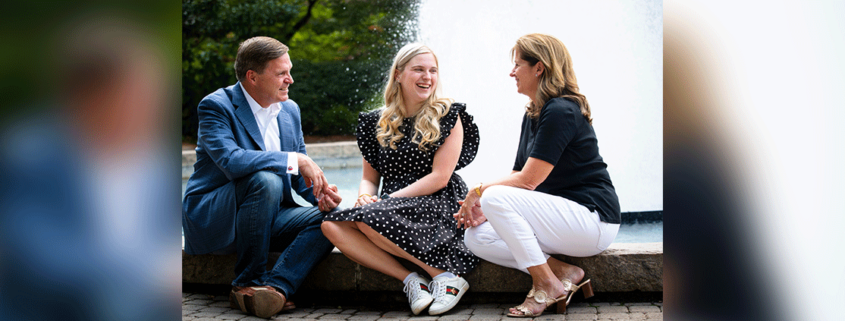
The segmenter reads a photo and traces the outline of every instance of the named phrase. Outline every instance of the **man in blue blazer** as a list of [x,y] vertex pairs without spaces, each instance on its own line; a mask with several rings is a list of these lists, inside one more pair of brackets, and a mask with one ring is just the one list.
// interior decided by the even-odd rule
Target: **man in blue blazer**
[[[336,186],[328,184],[320,168],[307,156],[300,121],[298,104],[288,99],[288,90],[293,81],[290,71],[292,66],[287,46],[270,37],[255,37],[244,41],[239,47],[235,64],[238,83],[219,89],[204,98],[198,105],[199,127],[195,171],[189,179],[183,204],[183,228],[185,236],[185,251],[189,254],[219,253],[236,250],[237,260],[230,300],[231,306],[260,317],[267,318],[281,311],[290,296],[296,291],[312,268],[332,250],[333,246],[322,234],[320,227],[324,212],[332,211],[341,201]],[[265,271],[270,249],[283,251],[271,271]],[[316,207],[299,207],[292,198],[291,189]]]

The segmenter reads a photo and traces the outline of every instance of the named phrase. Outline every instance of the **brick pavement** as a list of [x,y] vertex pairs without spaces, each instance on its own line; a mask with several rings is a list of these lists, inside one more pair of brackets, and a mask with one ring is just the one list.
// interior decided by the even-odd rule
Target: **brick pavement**
[[[291,311],[282,312],[273,317],[272,320],[345,320],[354,321],[413,320],[417,321],[440,320],[469,321],[531,320],[527,318],[512,318],[505,315],[508,308],[518,303],[512,304],[476,304],[468,305],[460,304],[445,314],[438,316],[429,316],[424,312],[417,316],[412,315],[409,308],[388,310],[387,308],[351,306],[346,307],[331,306],[300,307]],[[536,320],[662,320],[663,316],[662,302],[646,303],[586,302],[571,303],[565,315],[547,314],[534,318]],[[182,293],[182,319],[187,321],[254,320],[265,320],[247,314],[239,310],[229,308],[228,297],[194,293]]]

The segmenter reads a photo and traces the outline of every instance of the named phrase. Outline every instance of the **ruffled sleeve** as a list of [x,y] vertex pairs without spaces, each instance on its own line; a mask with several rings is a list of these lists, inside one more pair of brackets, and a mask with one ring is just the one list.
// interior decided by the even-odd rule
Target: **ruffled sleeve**
[[363,112],[359,113],[358,125],[356,131],[357,144],[361,152],[363,157],[374,169],[380,173],[384,173],[378,160],[379,151],[381,147],[376,138],[377,123],[381,115],[381,109],[370,112]]
[[473,116],[467,113],[465,103],[455,103],[452,104],[448,113],[440,119],[441,133],[441,138],[437,145],[441,146],[445,140],[450,134],[456,123],[458,117],[460,117],[464,134],[460,157],[455,170],[460,169],[470,164],[474,159],[477,153],[480,140],[479,131],[477,126],[473,121]]

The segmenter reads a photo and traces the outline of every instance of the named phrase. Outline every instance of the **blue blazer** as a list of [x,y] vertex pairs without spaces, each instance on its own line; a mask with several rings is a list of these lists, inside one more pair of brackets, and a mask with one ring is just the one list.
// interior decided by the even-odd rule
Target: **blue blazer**
[[235,216],[237,212],[235,185],[234,180],[259,171],[270,171],[280,176],[284,181],[282,206],[293,207],[298,206],[292,198],[291,189],[315,206],[317,202],[301,176],[287,174],[287,152],[293,151],[306,154],[302,132],[299,106],[291,100],[283,101],[277,118],[280,135],[281,151],[266,151],[257,123],[240,84],[230,86],[219,89],[202,99],[198,107],[199,129],[194,172],[188,180],[182,208],[182,223],[185,236],[185,251],[189,254],[203,254],[223,249],[235,241]]

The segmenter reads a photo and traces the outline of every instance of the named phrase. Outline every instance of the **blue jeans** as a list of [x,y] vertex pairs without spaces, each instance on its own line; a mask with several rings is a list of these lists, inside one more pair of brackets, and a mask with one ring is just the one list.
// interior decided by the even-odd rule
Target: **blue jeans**
[[[288,298],[295,293],[308,273],[333,249],[333,245],[322,233],[320,226],[324,214],[315,207],[289,207],[281,205],[283,196],[283,182],[281,177],[270,172],[260,171],[235,181],[238,206],[235,243],[237,252],[236,277],[232,285],[241,286],[268,285],[278,289]],[[271,270],[266,270],[269,252],[283,249],[282,253]]]

